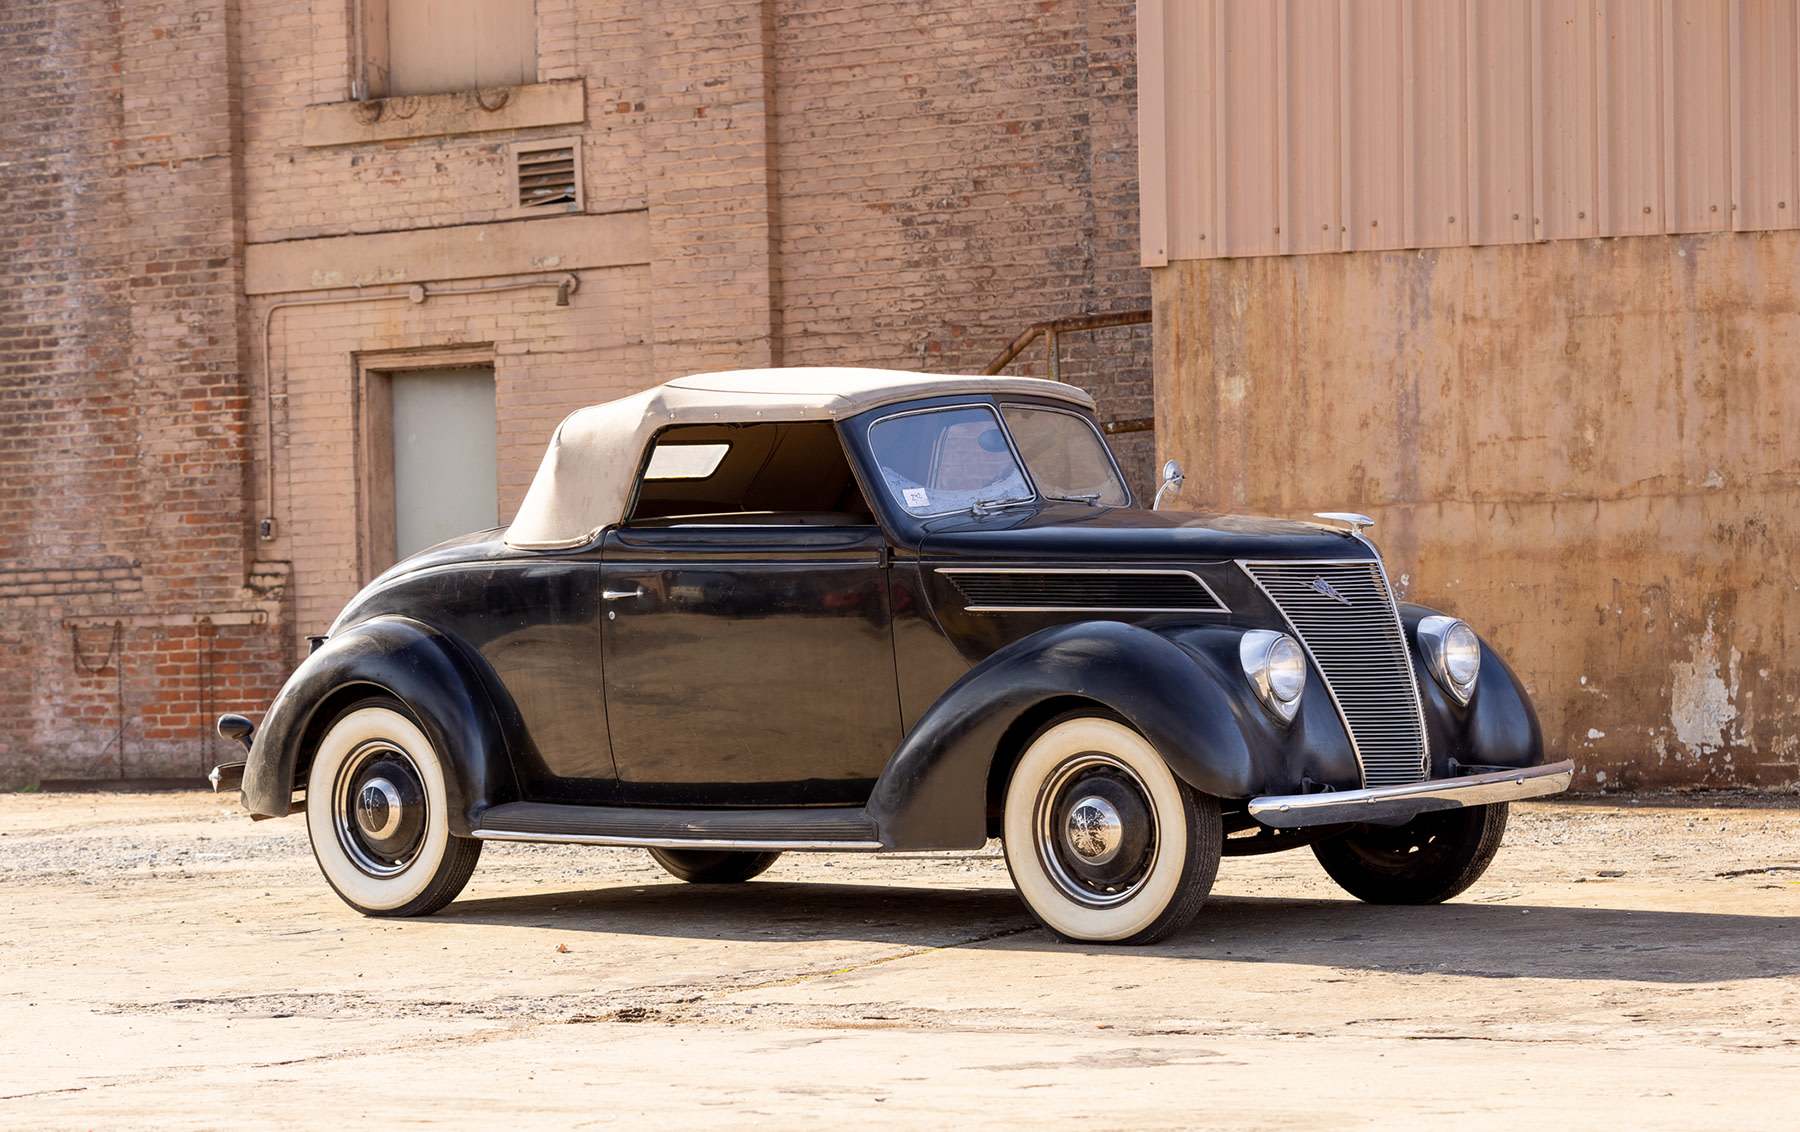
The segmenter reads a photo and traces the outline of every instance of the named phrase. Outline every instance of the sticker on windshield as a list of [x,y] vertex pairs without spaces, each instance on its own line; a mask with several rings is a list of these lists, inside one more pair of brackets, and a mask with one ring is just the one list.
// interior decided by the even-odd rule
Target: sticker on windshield
[[930,505],[929,493],[924,488],[907,488],[902,491],[905,504],[910,508],[924,508]]

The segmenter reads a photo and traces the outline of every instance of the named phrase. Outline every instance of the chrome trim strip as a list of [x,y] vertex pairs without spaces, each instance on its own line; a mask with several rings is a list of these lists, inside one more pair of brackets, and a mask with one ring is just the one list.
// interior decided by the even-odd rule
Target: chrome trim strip
[[1037,605],[1023,606],[964,606],[965,612],[1099,612],[1228,614],[1232,611],[1205,580],[1191,570],[1175,568],[1136,568],[1114,567],[1070,568],[1009,567],[934,567],[934,572],[948,576],[960,574],[1015,575],[1079,575],[1184,576],[1196,583],[1216,607],[1211,609],[1186,607],[1064,606]]
[[1263,825],[1283,830],[1338,823],[1403,822],[1420,813],[1482,805],[1559,793],[1569,788],[1574,768],[1572,759],[1548,765],[1395,786],[1316,794],[1259,796],[1247,803],[1250,816]]
[[501,830],[477,829],[470,832],[474,838],[508,841],[569,843],[624,847],[802,851],[809,850],[859,851],[880,851],[883,847],[881,842],[855,841],[735,840],[712,838],[687,839],[578,834],[532,833]]
[[963,607],[966,613],[1015,613],[1058,612],[1201,614],[1224,614],[1230,611],[1222,609],[1179,607],[1078,606],[1033,605],[1029,606],[981,606],[972,605]]
[[[1411,655],[1391,582],[1379,553],[1372,557],[1351,559],[1238,560],[1236,564],[1273,605],[1320,674],[1328,695],[1351,742],[1354,754],[1366,782],[1368,773],[1360,743],[1334,687],[1330,674],[1315,654],[1314,650],[1282,604],[1250,567],[1256,566],[1279,567],[1312,566],[1366,566],[1372,563],[1379,574],[1387,606],[1402,649],[1407,653],[1407,662],[1403,666],[1420,737],[1421,774],[1429,775],[1429,733],[1423,713],[1422,695],[1411,662]],[[1359,530],[1354,536],[1374,550],[1373,544],[1362,538]]]

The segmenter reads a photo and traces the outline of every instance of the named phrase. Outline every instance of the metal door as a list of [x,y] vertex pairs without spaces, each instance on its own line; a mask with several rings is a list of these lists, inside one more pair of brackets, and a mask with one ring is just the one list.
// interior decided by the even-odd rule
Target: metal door
[[400,559],[452,537],[498,525],[497,428],[494,375],[491,368],[403,372],[391,374],[395,551]]

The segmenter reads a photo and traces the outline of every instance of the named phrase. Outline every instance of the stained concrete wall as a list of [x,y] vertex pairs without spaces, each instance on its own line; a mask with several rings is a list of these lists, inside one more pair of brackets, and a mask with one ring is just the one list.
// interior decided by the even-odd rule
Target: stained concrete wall
[[1404,596],[1462,616],[1508,657],[1530,689],[1553,753],[1577,760],[1577,788],[1682,785],[1794,785],[1800,778],[1794,700],[1800,684],[1785,652],[1800,635],[1800,579],[1793,565],[1800,528],[1800,233],[1788,231],[1179,262],[1153,272],[1159,456],[1181,459],[1191,472],[1180,506],[1303,516],[1320,509],[1365,511]]

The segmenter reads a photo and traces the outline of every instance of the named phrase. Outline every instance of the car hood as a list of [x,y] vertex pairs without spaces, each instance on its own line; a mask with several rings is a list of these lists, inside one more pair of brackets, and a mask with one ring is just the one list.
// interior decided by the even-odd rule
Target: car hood
[[1040,561],[1095,560],[1217,561],[1243,559],[1366,559],[1375,557],[1369,545],[1340,527],[1319,523],[1243,515],[1058,504],[1002,511],[981,520],[964,514],[930,522],[920,545],[921,556],[932,559],[1028,559]]

